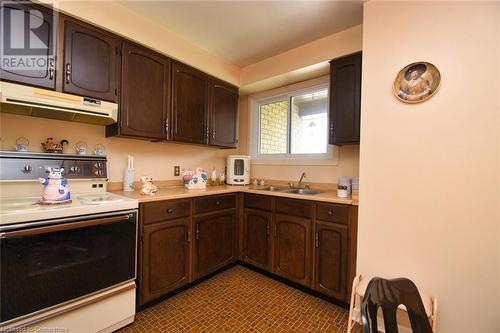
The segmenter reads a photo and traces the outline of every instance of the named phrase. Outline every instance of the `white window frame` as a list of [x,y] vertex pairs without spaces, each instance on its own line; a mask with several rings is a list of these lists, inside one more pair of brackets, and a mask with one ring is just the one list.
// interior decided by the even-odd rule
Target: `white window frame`
[[[327,144],[327,152],[320,154],[293,154],[289,153],[283,154],[259,154],[260,144],[260,105],[286,100],[290,103],[287,118],[287,150],[290,145],[290,127],[291,123],[290,119],[291,97],[303,94],[310,93],[323,88],[328,88],[328,97],[330,93],[329,82],[329,77],[327,76],[315,79],[253,95],[249,97],[250,123],[249,139],[250,141],[250,152],[253,164],[284,165],[338,165],[338,154],[339,150],[337,146]],[[327,110],[327,117],[329,117],[329,110]],[[328,137],[328,130],[324,133]]]

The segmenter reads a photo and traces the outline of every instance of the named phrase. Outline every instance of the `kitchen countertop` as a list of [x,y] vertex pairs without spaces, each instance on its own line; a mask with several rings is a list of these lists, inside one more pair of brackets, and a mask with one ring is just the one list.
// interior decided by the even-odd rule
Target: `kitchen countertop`
[[235,193],[240,192],[281,197],[300,199],[314,201],[352,205],[358,205],[358,201],[354,198],[338,198],[335,191],[327,191],[313,195],[298,194],[290,193],[265,191],[254,186],[232,186],[226,185],[224,186],[209,186],[205,189],[197,190],[189,190],[182,186],[160,187],[155,195],[141,195],[139,191],[130,192],[118,191],[112,191],[115,193],[130,198],[137,199],[140,203],[164,200],[187,198],[201,196],[220,194]]

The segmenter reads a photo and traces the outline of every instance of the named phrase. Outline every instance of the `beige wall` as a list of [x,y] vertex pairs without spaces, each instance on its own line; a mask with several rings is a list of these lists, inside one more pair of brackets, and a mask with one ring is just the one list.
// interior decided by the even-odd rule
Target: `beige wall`
[[94,24],[140,43],[210,74],[239,86],[240,68],[221,57],[213,54],[190,42],[160,25],[137,14],[131,10],[110,0],[94,1],[66,0],[42,0],[47,3],[56,3],[63,12]]
[[[500,114],[499,36],[500,4],[492,2],[391,2],[374,1],[365,3],[363,38],[363,71],[360,179],[362,186],[359,209],[358,273],[391,277],[407,276],[423,288],[439,296],[438,333],[477,332],[500,332],[500,266],[499,237],[500,214],[499,210],[500,182],[499,176]],[[401,103],[393,95],[391,89],[394,77],[403,66],[421,59],[437,65],[442,75],[441,87],[434,97],[420,104],[412,105]]]
[[195,168],[200,166],[211,171],[213,166],[222,171],[226,165],[225,158],[228,154],[237,152],[233,150],[226,150],[188,145],[168,143],[154,143],[140,140],[117,138],[105,138],[105,127],[101,126],[16,115],[8,114],[0,114],[1,150],[12,150],[17,138],[21,136],[27,137],[30,141],[30,151],[41,151],[40,143],[50,136],[58,140],[67,139],[70,143],[66,152],[73,152],[74,145],[79,141],[85,141],[92,148],[99,143],[105,144],[109,163],[109,177],[112,182],[121,182],[123,178],[123,170],[126,166],[127,155],[131,153],[135,158],[136,180],[142,175],[149,175],[156,180],[162,180],[181,179],[173,176],[173,166],[178,164],[182,168]]

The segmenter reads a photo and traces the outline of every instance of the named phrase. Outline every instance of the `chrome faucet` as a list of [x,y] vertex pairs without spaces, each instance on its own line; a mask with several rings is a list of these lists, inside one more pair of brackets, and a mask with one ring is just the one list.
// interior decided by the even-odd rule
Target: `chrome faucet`
[[306,176],[306,174],[304,171],[301,175],[300,179],[298,183],[298,187],[301,188],[301,185],[303,180]]

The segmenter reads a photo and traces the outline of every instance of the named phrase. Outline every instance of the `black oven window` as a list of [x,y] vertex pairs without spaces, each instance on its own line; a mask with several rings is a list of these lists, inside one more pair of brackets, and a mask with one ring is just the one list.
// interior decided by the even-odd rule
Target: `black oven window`
[[136,226],[134,214],[128,219],[123,219],[117,222],[44,233],[30,233],[21,237],[5,238],[0,239],[0,322],[5,321],[31,313],[107,288],[134,278],[135,272]]

